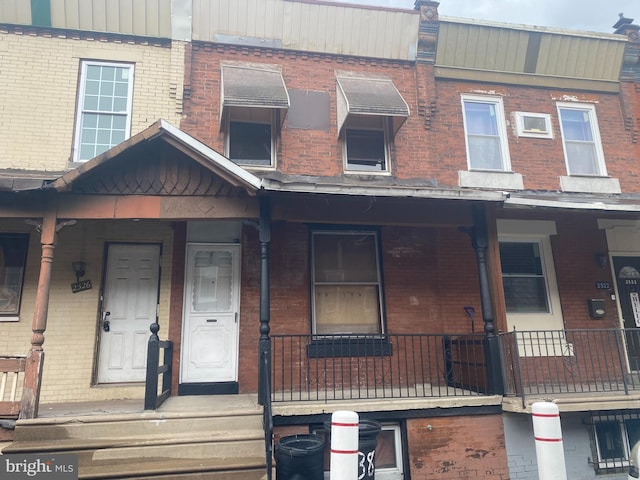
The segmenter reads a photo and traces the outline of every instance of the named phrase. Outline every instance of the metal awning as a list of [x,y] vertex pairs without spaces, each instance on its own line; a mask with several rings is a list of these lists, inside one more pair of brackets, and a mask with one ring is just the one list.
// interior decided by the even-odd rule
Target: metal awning
[[256,108],[268,108],[282,110],[281,121],[283,120],[290,105],[289,96],[279,67],[274,65],[223,64],[221,79],[221,116],[225,114],[225,109],[231,107]]
[[349,116],[381,116],[390,118],[392,127],[392,136],[396,133],[406,120],[409,115],[409,107],[390,78],[376,78],[346,75],[341,74],[336,76],[337,84],[337,108],[338,130],[340,134]]

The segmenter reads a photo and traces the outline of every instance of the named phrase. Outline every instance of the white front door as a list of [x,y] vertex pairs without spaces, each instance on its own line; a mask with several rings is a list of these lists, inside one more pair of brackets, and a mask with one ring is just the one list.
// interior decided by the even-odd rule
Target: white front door
[[181,383],[192,383],[232,382],[237,380],[239,289],[239,245],[188,244],[187,249],[182,344]]
[[102,314],[100,325],[100,343],[98,363],[98,383],[129,382],[145,381],[147,344],[150,334],[149,326],[156,321],[159,281],[160,246],[153,244],[110,244],[108,248]]

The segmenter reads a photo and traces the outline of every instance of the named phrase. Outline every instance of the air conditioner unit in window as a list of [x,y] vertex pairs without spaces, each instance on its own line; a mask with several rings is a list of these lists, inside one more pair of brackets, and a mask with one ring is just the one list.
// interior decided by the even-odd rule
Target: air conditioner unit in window
[[516,112],[516,121],[518,136],[527,136],[547,138],[551,138],[552,134],[550,122],[550,115],[546,114],[542,114],[521,112]]

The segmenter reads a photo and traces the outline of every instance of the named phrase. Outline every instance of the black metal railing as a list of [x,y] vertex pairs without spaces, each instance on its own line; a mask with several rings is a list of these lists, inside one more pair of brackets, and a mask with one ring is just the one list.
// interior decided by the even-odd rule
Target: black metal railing
[[[150,326],[152,334],[149,339],[148,343],[146,373],[144,410],[155,410],[170,396],[171,384],[172,364],[173,342],[168,340],[162,341],[158,338],[159,324],[155,323]],[[160,365],[160,350],[163,350],[163,361]],[[160,375],[162,378],[160,391],[158,391],[159,382],[158,378]]]
[[535,331],[517,331],[506,333],[500,335],[504,369],[505,395],[521,396],[524,401],[527,396],[538,396],[551,394],[612,393],[628,394],[631,390],[640,390],[640,329],[582,329],[578,330]]
[[271,480],[273,467],[273,419],[271,397],[270,364],[268,350],[261,353],[260,367],[264,376],[264,381],[263,385],[264,391],[261,397],[264,399],[263,404],[263,425],[265,440],[265,452],[267,475],[267,480]]
[[358,399],[445,397],[481,395],[486,392],[486,372],[484,348],[485,336],[480,334],[447,335],[427,334],[386,334],[382,335],[356,335],[346,337],[342,335],[272,335],[272,397],[275,402],[292,401],[320,401]]

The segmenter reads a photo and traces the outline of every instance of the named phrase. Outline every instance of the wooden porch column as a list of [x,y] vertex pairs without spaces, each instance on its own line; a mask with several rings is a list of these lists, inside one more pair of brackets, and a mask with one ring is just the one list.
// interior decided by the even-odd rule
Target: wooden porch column
[[269,254],[271,227],[271,218],[270,199],[267,197],[260,197],[260,204],[259,233],[260,249],[261,271],[260,290],[260,319],[259,360],[259,371],[258,400],[261,405],[264,405],[266,401],[265,395],[271,395],[271,392],[265,392],[266,381],[263,362],[267,360],[267,375],[270,375],[271,363],[271,344],[269,335],[270,329],[270,292],[269,269]]
[[36,418],[38,413],[40,390],[42,376],[44,357],[43,345],[46,328],[49,299],[51,274],[57,231],[69,222],[64,222],[58,225],[55,212],[49,212],[44,216],[41,224],[37,226],[41,232],[41,240],[42,250],[39,279],[36,296],[35,309],[32,324],[31,348],[26,357],[25,374],[19,418],[27,419]]

